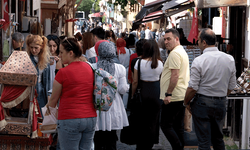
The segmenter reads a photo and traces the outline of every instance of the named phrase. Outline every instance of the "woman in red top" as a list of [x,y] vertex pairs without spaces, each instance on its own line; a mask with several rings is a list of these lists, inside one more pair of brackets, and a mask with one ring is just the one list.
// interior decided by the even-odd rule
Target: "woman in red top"
[[95,132],[96,118],[97,114],[93,104],[93,87],[94,75],[91,67],[86,63],[79,60],[82,54],[82,50],[76,39],[72,38],[69,38],[62,41],[60,45],[60,51],[59,56],[63,64],[67,64],[69,65],[59,70],[55,78],[53,85],[53,89],[51,97],[47,105],[55,108],[60,97],[60,101],[58,113],[58,134],[60,146],[61,150],[80,150],[89,150],[91,149],[94,133]]

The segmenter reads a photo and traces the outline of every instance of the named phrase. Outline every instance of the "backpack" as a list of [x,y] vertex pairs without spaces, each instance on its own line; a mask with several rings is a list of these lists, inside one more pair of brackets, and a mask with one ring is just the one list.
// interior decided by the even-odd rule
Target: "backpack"
[[140,33],[140,37],[142,37],[139,39],[145,39],[145,31],[143,29]]
[[115,78],[109,73],[101,68],[97,69],[94,69],[90,63],[88,63],[91,67],[93,71],[95,76],[94,81],[94,90],[93,94],[94,96],[93,98],[95,109],[101,111],[108,111],[110,108],[112,104],[115,97],[115,95],[117,91],[117,82]]

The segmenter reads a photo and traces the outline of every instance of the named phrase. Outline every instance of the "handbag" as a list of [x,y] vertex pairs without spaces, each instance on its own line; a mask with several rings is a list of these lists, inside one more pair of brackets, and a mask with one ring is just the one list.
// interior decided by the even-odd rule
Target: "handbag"
[[58,108],[56,107],[54,108],[46,105],[40,109],[42,109],[43,118],[44,116],[43,121],[41,127],[41,132],[45,134],[54,133],[56,133],[57,125]]
[[139,59],[138,66],[138,85],[136,91],[133,96],[130,102],[131,112],[131,113],[135,113],[139,111],[140,111],[140,110],[142,106],[141,90],[141,83],[140,76],[141,72],[140,74],[140,69],[141,59]]
[[130,111],[130,115],[128,116],[129,126],[125,127],[121,130],[120,139],[121,142],[126,144],[131,145],[137,144],[137,140],[139,139],[140,132],[139,134],[138,128],[139,129],[141,124],[140,117],[142,105],[142,100],[140,90],[141,90],[140,71],[140,67],[141,59],[139,59],[138,66],[138,85],[135,93],[132,99],[131,100],[131,104],[130,102],[131,107]]

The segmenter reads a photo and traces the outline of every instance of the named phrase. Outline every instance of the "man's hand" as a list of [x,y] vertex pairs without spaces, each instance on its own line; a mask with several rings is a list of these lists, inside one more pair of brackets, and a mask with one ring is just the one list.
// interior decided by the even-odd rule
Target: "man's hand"
[[165,105],[169,104],[171,102],[170,98],[171,100],[171,96],[168,96],[163,99],[165,100],[163,100]]

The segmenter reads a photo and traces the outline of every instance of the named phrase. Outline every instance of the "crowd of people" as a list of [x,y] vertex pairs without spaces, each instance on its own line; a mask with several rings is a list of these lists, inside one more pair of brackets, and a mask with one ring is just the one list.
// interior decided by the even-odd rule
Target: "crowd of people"
[[[38,94],[37,98],[40,108],[46,105],[53,107],[58,106],[58,122],[57,126],[58,134],[58,138],[57,149],[66,150],[70,149],[97,150],[116,150],[116,144],[118,139],[117,130],[121,130],[129,124],[127,113],[132,106],[128,105],[132,98],[139,84],[141,89],[142,105],[138,117],[140,121],[140,125],[138,129],[138,139],[136,145],[136,150],[151,150],[154,144],[159,143],[159,131],[160,127],[171,145],[173,150],[180,150],[184,149],[184,123],[185,110],[189,110],[193,115],[195,131],[197,135],[200,149],[210,149],[211,142],[215,150],[221,150],[225,149],[222,132],[222,124],[225,116],[226,106],[226,96],[235,86],[235,63],[233,57],[219,51],[215,46],[216,37],[213,31],[209,29],[202,30],[199,35],[198,45],[204,54],[195,59],[190,72],[188,55],[182,45],[190,44],[182,34],[180,29],[168,29],[156,38],[156,34],[150,31],[148,26],[146,30],[142,29],[139,39],[132,33],[127,36],[126,33],[121,33],[121,37],[118,39],[114,31],[105,30],[101,27],[97,27],[88,32],[78,33],[73,37],[58,36],[54,35],[42,36],[29,34],[26,38],[26,50],[32,61],[37,70],[37,78],[36,90]],[[91,63],[94,68],[101,68],[111,74],[117,80],[117,92],[111,108],[107,112],[95,110],[93,102],[94,78],[94,74],[90,66],[87,62]],[[24,39],[20,33],[15,33],[12,37],[14,50],[25,50],[23,47]],[[52,94],[48,93],[52,89]]]

